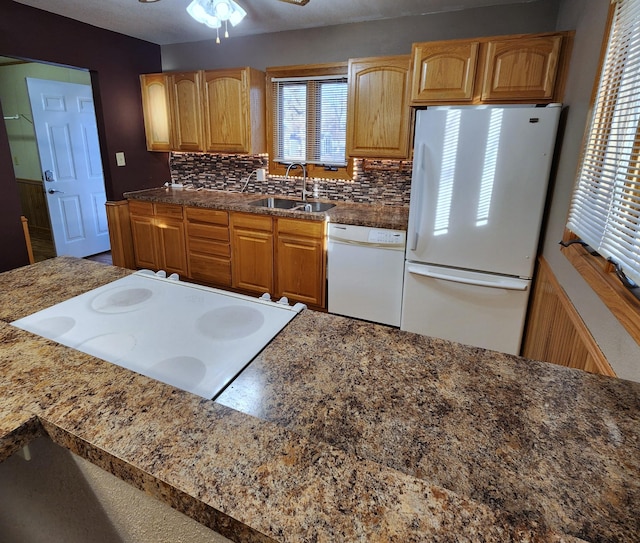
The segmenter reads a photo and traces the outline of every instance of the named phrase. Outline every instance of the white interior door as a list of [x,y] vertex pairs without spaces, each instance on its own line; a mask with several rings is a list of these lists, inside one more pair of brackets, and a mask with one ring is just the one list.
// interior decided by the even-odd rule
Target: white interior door
[[110,247],[105,205],[106,197],[91,85],[27,78],[27,83],[42,170],[54,241],[57,254],[81,257],[108,251]]

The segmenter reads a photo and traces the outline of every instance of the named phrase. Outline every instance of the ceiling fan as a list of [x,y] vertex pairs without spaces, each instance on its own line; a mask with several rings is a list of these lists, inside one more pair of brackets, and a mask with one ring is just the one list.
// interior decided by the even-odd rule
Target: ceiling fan
[[280,0],[280,1],[289,3],[297,5],[302,6],[306,5],[309,1],[310,0]]

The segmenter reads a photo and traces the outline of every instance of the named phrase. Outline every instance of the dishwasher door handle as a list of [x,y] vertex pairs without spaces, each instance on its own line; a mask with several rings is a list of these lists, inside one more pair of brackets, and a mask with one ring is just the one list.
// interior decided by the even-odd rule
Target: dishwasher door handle
[[346,239],[333,237],[330,236],[328,239],[330,244],[331,243],[368,248],[378,248],[400,250],[404,250],[405,246],[404,242],[402,243],[389,243],[391,244],[380,243],[366,242]]

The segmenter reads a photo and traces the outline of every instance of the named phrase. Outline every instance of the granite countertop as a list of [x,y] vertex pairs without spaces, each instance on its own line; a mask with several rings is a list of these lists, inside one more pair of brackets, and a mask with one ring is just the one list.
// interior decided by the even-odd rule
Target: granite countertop
[[215,401],[206,400],[12,327],[8,322],[126,275],[132,271],[70,258],[59,258],[2,274],[0,297],[0,461],[37,436],[42,434],[235,541],[488,541],[638,541],[640,526],[640,384],[587,373],[404,332],[392,328],[308,310],[302,312]]
[[249,202],[268,197],[280,197],[295,200],[300,198],[284,195],[253,193],[237,193],[215,190],[199,190],[164,188],[165,187],[125,193],[126,199],[132,199],[180,205],[254,213],[319,221],[327,221],[336,223],[403,230],[407,230],[408,216],[408,207],[345,202],[331,200],[309,199],[310,202],[328,202],[336,206],[325,212],[306,212],[251,206]]

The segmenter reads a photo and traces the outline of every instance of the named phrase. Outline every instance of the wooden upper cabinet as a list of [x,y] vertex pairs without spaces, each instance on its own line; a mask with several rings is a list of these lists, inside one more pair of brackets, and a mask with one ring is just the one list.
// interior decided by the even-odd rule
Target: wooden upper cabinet
[[473,100],[474,83],[480,45],[478,41],[444,41],[440,42],[419,43],[412,45],[412,64],[413,68],[411,95],[411,105],[417,105],[424,103],[459,101],[469,101]]
[[143,109],[147,148],[150,151],[170,151],[172,148],[171,135],[171,115],[168,91],[169,84],[168,77],[164,74],[144,74],[140,76]]
[[549,101],[553,99],[563,39],[562,34],[533,37],[519,37],[511,39],[498,39],[487,41],[486,48],[482,93],[482,101],[520,100]]
[[164,74],[147,74],[140,76],[147,146],[149,151],[198,151],[257,154],[266,152],[265,111],[265,74],[250,67],[232,69],[170,73]]
[[202,87],[204,111],[205,150],[214,152],[247,153],[256,154],[266,152],[265,121],[265,74],[249,67],[236,69],[206,71],[202,72]]
[[412,44],[412,59],[411,106],[439,105],[443,103],[458,104],[507,103],[539,103],[562,102],[564,85],[573,36],[573,31],[541,34],[517,35],[420,43]]
[[347,120],[347,155],[357,157],[392,158],[407,158],[409,153],[410,126],[409,89],[409,77],[410,55],[381,57],[361,59],[350,59],[349,65],[348,111]]
[[172,128],[173,150],[186,151],[204,151],[204,145],[202,122],[202,109],[199,72],[186,72],[182,73],[173,73],[169,75],[172,116]]

